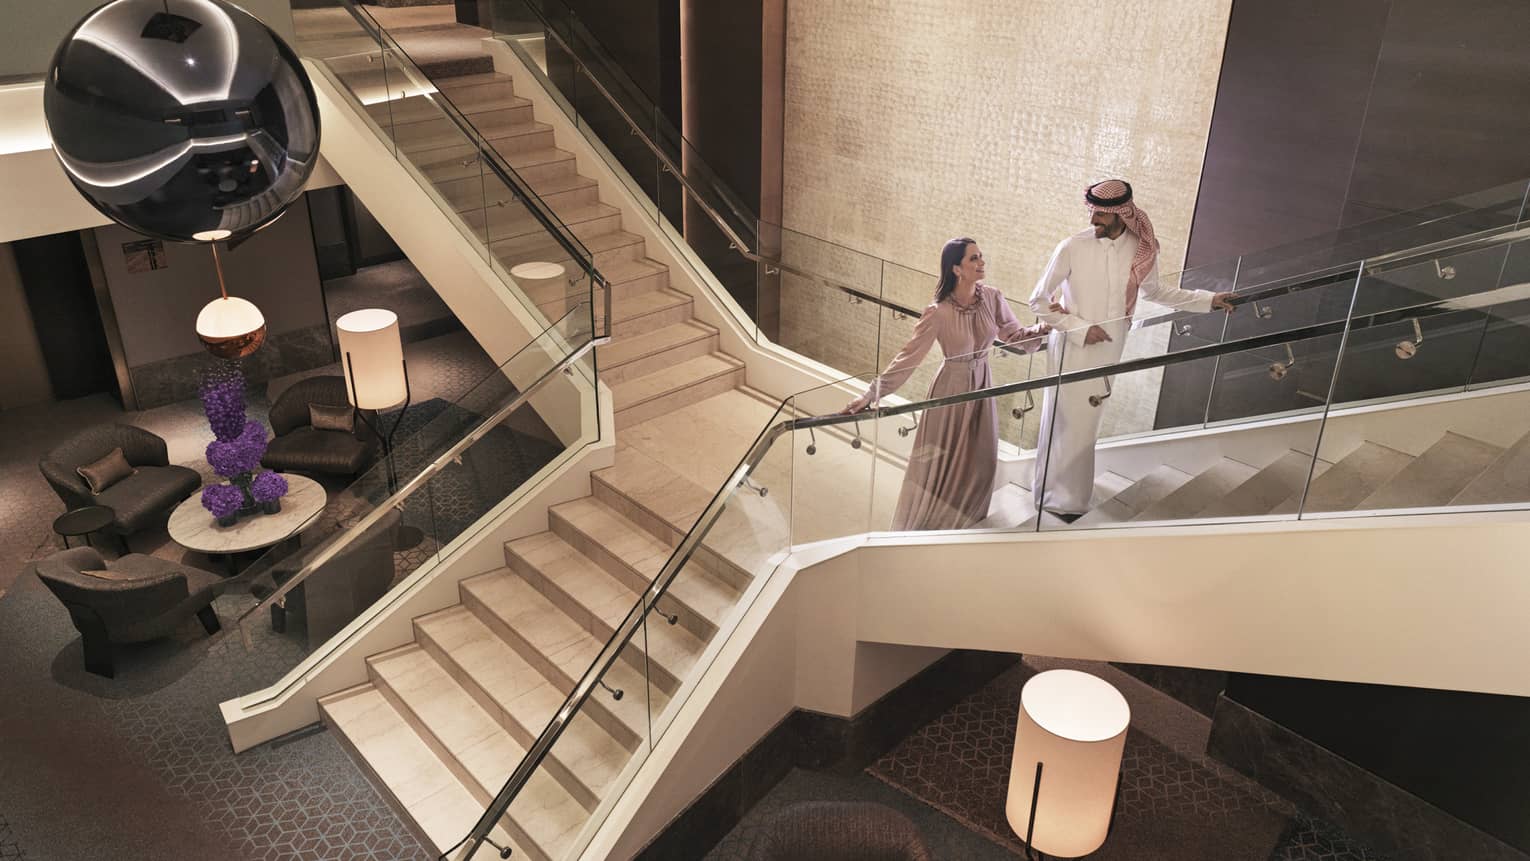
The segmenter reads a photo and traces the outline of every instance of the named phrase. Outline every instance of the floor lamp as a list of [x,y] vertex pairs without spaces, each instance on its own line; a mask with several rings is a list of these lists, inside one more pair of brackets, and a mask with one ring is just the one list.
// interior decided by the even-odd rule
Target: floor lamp
[[[373,308],[353,311],[338,318],[336,325],[348,395],[355,414],[381,442],[389,494],[397,492],[399,485],[393,451],[393,438],[404,418],[412,399],[397,315],[390,310]],[[400,525],[396,533],[395,550],[416,547],[423,539],[423,533],[415,527]],[[379,416],[376,426],[366,418],[368,412],[378,415],[380,411],[401,405],[397,418],[385,435],[381,432]]]
[[1033,677],[1023,686],[1005,815],[1014,832],[1026,843],[1026,858],[1077,858],[1096,851],[1105,841],[1114,817],[1125,740],[1130,718],[1130,707],[1116,688],[1094,675],[1073,670],[1048,670]]

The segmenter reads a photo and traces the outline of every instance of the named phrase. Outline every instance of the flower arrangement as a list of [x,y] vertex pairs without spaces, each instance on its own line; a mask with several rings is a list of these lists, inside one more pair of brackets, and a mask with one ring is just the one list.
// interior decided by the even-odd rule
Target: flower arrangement
[[236,364],[228,363],[219,366],[205,378],[199,392],[214,438],[206,448],[206,460],[217,474],[229,480],[226,484],[208,485],[202,489],[201,504],[223,525],[230,525],[242,514],[263,510],[270,514],[280,510],[280,500],[288,491],[288,483],[281,475],[260,468],[260,462],[267,448],[266,427],[245,417],[245,379]]

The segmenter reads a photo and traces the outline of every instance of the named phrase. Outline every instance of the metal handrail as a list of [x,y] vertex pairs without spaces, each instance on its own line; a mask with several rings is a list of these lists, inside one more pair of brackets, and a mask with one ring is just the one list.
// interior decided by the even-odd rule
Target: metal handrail
[[545,384],[578,361],[596,347],[609,343],[609,337],[592,337],[579,347],[566,354],[508,403],[489,416],[361,518],[322,547],[295,574],[237,620],[246,648],[252,648],[252,641],[242,622],[284,597],[385,517],[389,510],[401,508],[413,494],[426,485],[438,473],[518,410]]
[[[574,237],[571,230],[553,215],[550,208],[487,143],[482,134],[444,95],[437,103],[444,114],[473,145],[491,173],[514,192],[536,220],[570,256],[592,281],[592,290],[596,284],[605,289],[608,296],[605,328],[610,330],[609,283],[596,267],[593,254]],[[430,80],[404,48],[368,13],[358,8],[352,0],[338,0],[353,18],[378,44],[380,50],[391,51],[405,58],[423,80]]]
[[[857,413],[814,416],[783,421],[766,427],[715,494],[666,563],[606,643],[595,660],[538,737],[463,842],[472,841],[470,852],[477,849],[542,762],[638,629],[649,607],[659,600],[691,558],[724,509],[733,492],[758,467],[777,439],[790,432],[873,420],[1157,368],[1329,335],[1480,308],[1530,298],[1530,282],[1453,299],[1445,299],[1317,324],[1154,356],[1000,385],[970,392],[887,407],[876,406]],[[1356,274],[1364,263],[1358,260],[1349,270]]]

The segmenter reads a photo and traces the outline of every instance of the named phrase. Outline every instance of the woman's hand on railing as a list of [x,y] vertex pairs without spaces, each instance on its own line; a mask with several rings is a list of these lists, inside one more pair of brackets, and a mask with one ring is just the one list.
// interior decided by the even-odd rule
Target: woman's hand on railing
[[852,401],[839,411],[836,415],[853,415],[866,410],[870,404],[867,397],[863,396]]

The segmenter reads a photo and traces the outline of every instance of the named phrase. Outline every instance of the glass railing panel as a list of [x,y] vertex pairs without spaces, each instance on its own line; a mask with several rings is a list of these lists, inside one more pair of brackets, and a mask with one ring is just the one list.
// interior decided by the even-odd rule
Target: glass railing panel
[[1498,284],[1499,291],[1488,304],[1481,308],[1486,318],[1480,344],[1469,380],[1469,387],[1475,389],[1512,382],[1522,382],[1530,378],[1530,351],[1527,347],[1527,334],[1530,330],[1530,242],[1520,241],[1511,245],[1506,256],[1504,269]]
[[781,241],[779,283],[779,327],[774,339],[777,344],[832,368],[851,371],[881,367],[881,331],[885,308],[879,303],[883,296],[883,261],[807,234],[782,228],[776,231]]
[[[1284,347],[1250,349],[1220,355],[1225,373],[1251,377],[1251,384],[1263,387],[1299,405],[1258,433],[1219,437],[1215,445],[1196,445],[1193,425],[1187,437],[1134,436],[1133,429],[1151,427],[1151,415],[1132,415],[1132,393],[1156,391],[1162,367],[1124,367],[1119,373],[1067,383],[1042,395],[1046,425],[1038,446],[1033,488],[1039,483],[1043,514],[1035,524],[1040,530],[1089,529],[1192,520],[1200,522],[1255,518],[1294,518],[1298,512],[1320,437],[1340,334],[1297,340],[1291,344],[1297,355],[1328,358],[1309,369],[1283,360]],[[1065,375],[1112,365],[1070,333],[1057,356]],[[1162,353],[1122,359],[1126,361],[1164,359]]]
[[[862,533],[870,529],[876,504],[874,474],[882,455],[874,421],[866,421],[820,429],[797,430],[776,440],[773,448],[784,448],[793,461],[791,543],[795,545]],[[865,374],[799,393],[790,399],[785,418],[803,419],[843,409],[853,396],[847,392],[864,392],[875,375]]]
[[[1482,366],[1489,330],[1512,331],[1504,314],[1522,313],[1530,288],[1507,282],[1524,276],[1509,267],[1519,248],[1507,245],[1432,258],[1367,274],[1360,284],[1355,315],[1339,365],[1334,410],[1328,420],[1320,457],[1350,472],[1349,493],[1338,493],[1315,484],[1303,513],[1312,515],[1523,503],[1530,491],[1530,459],[1520,464],[1513,452],[1530,429],[1530,410],[1517,395],[1497,396],[1491,391],[1463,396],[1476,369]],[[1530,357],[1521,327],[1517,354],[1490,357],[1504,374],[1526,375]],[[1420,394],[1436,396],[1426,408],[1415,401]]]
[[[239,576],[261,606],[247,611],[238,622],[248,643],[262,652],[276,655],[261,666],[285,671],[319,648],[353,620],[365,614],[419,567],[438,558],[440,553],[541,470],[572,452],[595,409],[594,386],[553,372],[563,358],[591,342],[589,307],[580,305],[455,400],[431,399],[361,419],[377,431],[378,461],[344,489],[327,492],[323,506],[300,534],[265,553]],[[542,387],[512,410],[519,394],[538,385]],[[282,691],[266,690],[259,701],[276,698]],[[380,443],[393,438],[385,454]]]

